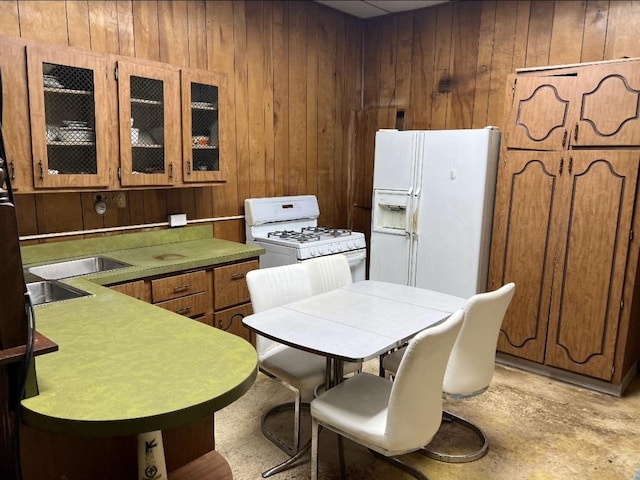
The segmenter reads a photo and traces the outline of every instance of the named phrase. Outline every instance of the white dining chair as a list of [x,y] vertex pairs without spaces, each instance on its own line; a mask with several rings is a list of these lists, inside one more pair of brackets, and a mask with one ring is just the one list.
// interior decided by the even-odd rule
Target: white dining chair
[[[307,270],[311,282],[312,294],[316,295],[349,285],[353,283],[351,271],[347,257],[343,254],[334,254],[305,260],[302,264]],[[347,362],[343,363],[343,374],[349,374],[359,372],[362,368],[362,362]]]
[[[256,345],[259,367],[265,374],[279,380],[296,394],[293,404],[278,405],[265,413],[261,421],[262,433],[290,457],[299,451],[300,445],[300,408],[303,403],[308,404],[313,398],[315,387],[325,382],[326,366],[325,357],[290,347],[266,338],[256,334]],[[277,306],[312,296],[311,284],[307,270],[302,264],[287,265],[254,270],[247,273],[246,279],[254,312],[258,313]],[[293,443],[289,445],[266,428],[266,422],[269,417],[277,413],[293,407],[294,412]]]
[[353,283],[350,266],[347,257],[343,254],[334,254],[305,260],[302,264],[307,268],[311,282],[312,293],[315,295],[348,285]]
[[[494,291],[477,294],[470,298],[465,308],[465,318],[462,328],[453,348],[446,370],[443,383],[443,395],[449,399],[462,399],[479,395],[487,390],[494,374],[495,364],[496,346],[501,325],[508,307],[515,293],[515,283],[509,283]],[[481,428],[465,419],[448,411],[443,411],[443,420],[457,423],[475,432],[483,445],[477,450],[466,454],[450,454],[425,448],[423,453],[431,458],[450,463],[467,463],[478,459],[486,454],[489,445],[487,435]],[[398,371],[401,359],[405,353],[405,349],[400,349],[386,356],[383,361],[383,369],[393,375]]]
[[313,480],[318,479],[318,448],[320,427],[324,427],[348,439],[365,446],[382,458],[410,473],[418,479],[427,480],[426,476],[414,467],[394,457],[421,449],[436,434],[442,419],[442,402],[441,387],[448,358],[463,321],[464,313],[462,309],[457,311],[441,324],[426,329],[416,335],[410,342],[400,363],[393,382],[383,377],[366,373],[359,373],[320,395],[311,402],[312,427],[311,476]]

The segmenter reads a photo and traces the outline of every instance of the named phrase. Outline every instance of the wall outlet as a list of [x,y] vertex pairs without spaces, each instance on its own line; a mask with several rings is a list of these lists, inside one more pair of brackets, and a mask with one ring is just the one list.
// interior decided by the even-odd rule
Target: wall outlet
[[168,222],[170,227],[178,227],[185,226],[187,223],[187,218],[186,214],[174,214],[168,216]]
[[126,196],[125,192],[115,192],[113,195],[113,201],[117,207],[118,208],[125,208],[127,204],[126,200]]

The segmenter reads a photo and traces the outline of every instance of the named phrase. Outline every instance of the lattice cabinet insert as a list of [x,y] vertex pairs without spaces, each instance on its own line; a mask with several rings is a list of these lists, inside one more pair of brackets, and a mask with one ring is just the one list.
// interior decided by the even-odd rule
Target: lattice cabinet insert
[[85,186],[107,186],[109,182],[107,159],[109,155],[108,134],[108,115],[105,99],[107,90],[106,77],[106,61],[102,57],[91,55],[73,55],[63,49],[57,50],[27,47],[27,57],[34,177],[36,186],[47,187]]

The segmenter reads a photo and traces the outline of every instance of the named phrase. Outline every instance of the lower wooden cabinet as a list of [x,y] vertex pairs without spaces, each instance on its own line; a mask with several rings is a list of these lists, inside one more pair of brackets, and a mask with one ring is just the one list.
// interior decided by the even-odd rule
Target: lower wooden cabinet
[[155,278],[134,281],[110,286],[113,290],[169,310],[241,337],[254,344],[256,344],[250,332],[242,323],[243,318],[252,313],[249,294],[245,278],[247,272],[259,268],[258,260],[253,260],[237,262],[206,269],[177,273]]
[[240,336],[255,345],[250,331],[242,323],[242,318],[252,313],[250,301],[250,296],[246,282],[246,273],[259,268],[258,260],[243,262],[214,268],[214,286],[215,326]]
[[246,316],[251,315],[253,312],[251,304],[246,304],[246,303],[239,306],[228,308],[215,313],[214,322],[214,326],[221,329],[239,336],[250,342],[255,346],[255,335],[247,328],[242,323],[242,319]]
[[146,282],[142,280],[135,281],[111,286],[109,287],[114,290],[124,294],[138,299],[151,304],[151,286],[150,282]]
[[635,293],[639,243],[634,237],[634,214],[640,154],[636,151],[589,150],[562,152],[509,151],[501,168],[496,199],[489,289],[494,289],[508,282],[516,282],[516,293],[503,323],[498,342],[498,351],[530,361],[619,386],[631,370],[638,355],[639,319],[631,311],[637,309],[638,297]]

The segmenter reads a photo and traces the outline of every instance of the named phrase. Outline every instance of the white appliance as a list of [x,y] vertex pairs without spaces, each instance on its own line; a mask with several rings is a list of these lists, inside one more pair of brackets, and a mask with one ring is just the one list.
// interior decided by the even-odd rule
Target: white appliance
[[372,229],[370,244],[370,279],[420,287],[467,298],[486,289],[493,209],[500,139],[500,131],[493,126],[482,129],[432,131],[411,131],[381,130],[376,133],[373,196]]
[[346,229],[317,226],[317,219],[320,213],[317,198],[312,195],[257,198],[245,199],[245,212],[246,242],[264,248],[266,253],[260,256],[260,268],[291,264],[311,258],[338,253],[345,254],[350,263],[353,281],[365,280],[366,272],[366,245],[364,234]]

